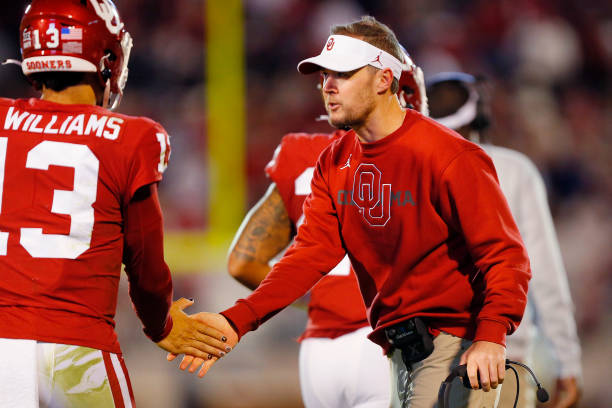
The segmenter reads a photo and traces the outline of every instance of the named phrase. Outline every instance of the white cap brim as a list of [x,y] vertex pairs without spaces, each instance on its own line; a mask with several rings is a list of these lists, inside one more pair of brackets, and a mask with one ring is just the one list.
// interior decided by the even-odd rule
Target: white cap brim
[[339,72],[349,72],[370,65],[380,69],[390,68],[395,78],[399,79],[401,75],[403,65],[402,62],[385,51],[378,48],[364,41],[352,37],[340,35],[332,35],[328,39],[320,54],[316,56],[304,60],[299,63],[297,68],[300,73],[305,74],[310,74],[323,69]]
[[298,71],[303,74],[310,74],[318,71],[322,69],[326,69],[338,72],[349,72],[368,65],[368,61],[356,61],[349,57],[342,58],[340,55],[323,54],[301,61],[298,65]]

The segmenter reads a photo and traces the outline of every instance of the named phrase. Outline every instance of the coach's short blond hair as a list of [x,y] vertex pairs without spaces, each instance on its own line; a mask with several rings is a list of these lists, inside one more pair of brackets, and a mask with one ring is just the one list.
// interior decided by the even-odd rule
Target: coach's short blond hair
[[[359,39],[387,52],[399,60],[403,62],[403,51],[393,31],[386,25],[378,21],[373,16],[363,16],[361,19],[345,25],[334,25],[331,29],[331,34],[340,35],[345,35]],[[397,93],[399,89],[399,81],[395,77],[391,86],[392,93]]]

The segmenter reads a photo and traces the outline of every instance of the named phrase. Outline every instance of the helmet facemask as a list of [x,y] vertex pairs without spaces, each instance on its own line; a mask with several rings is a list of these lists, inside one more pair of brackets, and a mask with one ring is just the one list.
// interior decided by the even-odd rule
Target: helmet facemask
[[[128,63],[133,43],[131,36],[128,32],[124,32],[121,42],[121,46],[123,57],[119,66],[115,67],[116,61],[116,57],[111,53],[107,53],[101,58],[99,66],[100,74],[104,81],[104,94],[102,104],[103,107],[113,111],[120,103],[123,96],[123,91],[127,82],[129,72]],[[113,75],[114,68],[119,72]]]
[[404,57],[402,74],[400,78],[398,95],[400,104],[403,108],[410,108],[416,110],[424,115],[429,115],[424,75],[420,67],[415,64],[404,49]]

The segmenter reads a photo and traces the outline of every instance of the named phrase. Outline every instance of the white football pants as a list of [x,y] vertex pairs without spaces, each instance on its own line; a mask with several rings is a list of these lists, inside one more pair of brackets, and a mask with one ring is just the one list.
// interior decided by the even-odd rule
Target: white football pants
[[135,404],[126,367],[121,355],[110,353],[95,349],[78,346],[39,342],[32,340],[1,338],[0,343],[0,408],[78,408],[85,407],[108,408],[132,408]]
[[324,338],[308,338],[301,343],[299,364],[300,370],[300,381],[303,400],[306,408],[388,408],[390,404],[390,366],[388,358],[384,356],[381,348],[367,338],[372,328],[365,327],[334,339]]

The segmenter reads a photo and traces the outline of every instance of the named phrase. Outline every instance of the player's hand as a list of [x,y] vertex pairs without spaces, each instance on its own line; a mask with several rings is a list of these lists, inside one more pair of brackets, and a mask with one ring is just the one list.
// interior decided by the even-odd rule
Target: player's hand
[[182,311],[195,303],[191,300],[182,298],[173,302],[169,312],[173,322],[172,330],[164,339],[157,343],[158,346],[167,351],[174,354],[187,354],[202,358],[208,358],[209,355],[216,356],[221,356],[230,350],[223,332],[212,325],[208,324],[204,321],[190,317]]
[[574,377],[570,377],[566,378],[557,378],[554,395],[551,404],[551,408],[571,408],[576,407],[580,397],[580,390],[577,383],[577,379]]
[[487,392],[495,388],[503,382],[505,371],[505,347],[498,344],[486,341],[475,341],[463,354],[460,360],[460,364],[467,364],[467,373],[473,389],[479,389],[478,378],[483,390]]
[[[229,346],[228,351],[232,349],[238,342],[238,335],[223,315],[219,314],[202,312],[197,314],[192,315],[192,317],[206,324],[216,328],[218,330],[223,333],[227,340],[226,343]],[[222,354],[218,356],[210,354],[204,358],[200,356],[188,355],[186,354],[178,367],[182,370],[189,368],[188,372],[193,373],[200,367],[198,374],[200,378],[204,376],[217,360],[225,354]],[[175,354],[169,353],[167,357],[168,361],[172,361],[176,358]]]

